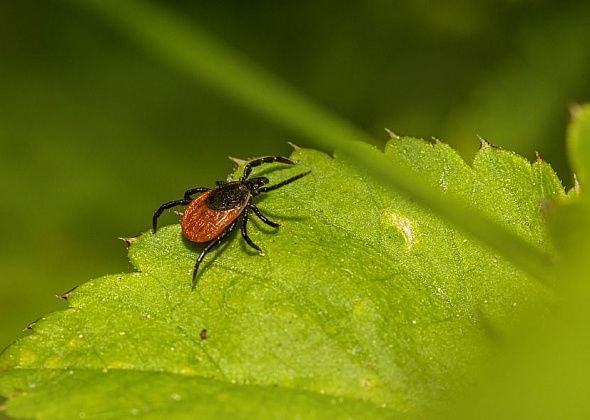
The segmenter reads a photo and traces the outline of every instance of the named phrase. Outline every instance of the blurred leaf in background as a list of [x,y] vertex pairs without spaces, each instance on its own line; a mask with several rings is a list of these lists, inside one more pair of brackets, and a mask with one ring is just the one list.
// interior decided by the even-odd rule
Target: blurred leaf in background
[[586,176],[590,170],[590,105],[575,108],[568,132],[568,145],[570,161],[576,173],[583,174],[580,185],[569,193],[569,197],[550,212],[550,224],[557,251],[553,275],[556,279],[556,306],[549,317],[533,317],[512,335],[503,337],[496,356],[485,369],[480,381],[480,386],[457,400],[451,412],[445,412],[444,418],[519,419],[527,418],[536,419],[585,419],[590,417],[590,402],[588,398],[588,378],[590,374],[590,312],[587,307],[590,296],[588,277],[590,269],[590,200],[588,194],[589,181]]
[[[266,122],[229,101],[200,88],[145,53],[98,18],[76,7],[74,2],[51,1],[41,3],[5,2],[0,5],[0,177],[2,188],[0,262],[0,347],[10,343],[28,322],[61,305],[52,296],[95,276],[129,269],[123,246],[117,247],[115,238],[145,231],[154,208],[190,186],[211,183],[231,170],[226,155],[242,157],[287,153],[287,139],[303,145],[307,140]],[[302,2],[282,4],[177,1],[159,2],[198,24],[305,93],[371,133],[381,133],[383,127],[418,136],[439,136],[468,155],[477,145],[475,133],[530,157],[538,149],[569,180],[562,140],[568,104],[589,97],[590,81],[584,76],[590,70],[588,8],[583,2],[481,1],[456,0],[437,7],[426,1],[387,2],[375,0],[354,4]]]

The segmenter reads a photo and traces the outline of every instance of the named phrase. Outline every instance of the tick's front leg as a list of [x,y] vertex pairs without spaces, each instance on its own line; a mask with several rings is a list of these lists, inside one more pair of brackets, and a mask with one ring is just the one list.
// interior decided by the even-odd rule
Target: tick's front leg
[[182,200],[176,200],[162,204],[156,211],[153,216],[152,221],[152,230],[154,234],[157,230],[157,223],[159,218],[163,212],[164,210],[178,206],[190,204],[190,200],[184,199],[180,199]]

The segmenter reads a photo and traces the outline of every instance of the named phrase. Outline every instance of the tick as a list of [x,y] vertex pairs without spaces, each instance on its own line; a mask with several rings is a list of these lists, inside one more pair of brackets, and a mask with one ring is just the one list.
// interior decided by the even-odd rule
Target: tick
[[192,242],[207,244],[198,257],[195,264],[192,276],[192,287],[195,289],[198,269],[205,256],[213,249],[224,241],[236,227],[240,226],[241,234],[248,245],[263,255],[262,249],[254,243],[247,233],[247,225],[250,212],[254,213],[260,220],[271,227],[278,228],[280,224],[269,220],[256,206],[253,202],[254,197],[285,186],[309,174],[311,170],[294,176],[274,185],[266,186],[270,180],[265,177],[255,177],[249,179],[252,169],[263,164],[277,162],[292,165],[296,163],[287,158],[279,156],[269,156],[253,160],[245,164],[243,173],[238,181],[217,181],[215,188],[200,187],[192,188],[186,191],[182,199],[172,201],[162,204],[154,213],[152,221],[153,233],[156,232],[158,219],[164,210],[179,206],[187,206],[182,216],[181,223],[183,235]]

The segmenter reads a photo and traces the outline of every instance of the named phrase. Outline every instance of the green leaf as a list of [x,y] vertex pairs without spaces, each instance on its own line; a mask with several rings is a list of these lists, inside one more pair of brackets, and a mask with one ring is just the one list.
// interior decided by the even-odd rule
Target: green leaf
[[[191,270],[200,247],[183,240],[178,224],[139,237],[131,246],[128,255],[139,272],[106,276],[82,285],[68,297],[70,308],[39,320],[31,334],[7,349],[0,359],[0,392],[8,397],[7,410],[13,416],[50,418],[103,415],[118,417],[135,414],[168,415],[191,418],[200,413],[219,418],[229,415],[246,418],[297,417],[389,417],[399,413],[416,412],[434,404],[450,392],[471,386],[470,371],[485,359],[496,332],[508,328],[519,314],[545,309],[553,293],[480,244],[462,235],[447,223],[409,199],[385,189],[337,153],[335,159],[314,150],[296,150],[292,157],[301,164],[285,169],[280,166],[259,169],[275,182],[311,168],[311,175],[259,199],[261,211],[283,224],[277,232],[253,219],[248,233],[265,250],[265,257],[252,253],[238,236],[205,260],[196,290],[191,292]],[[392,166],[411,164],[421,177],[449,197],[467,200],[475,210],[490,217],[539,250],[552,249],[544,219],[544,201],[563,196],[563,187],[547,163],[530,164],[515,154],[487,146],[480,150],[471,169],[448,145],[406,138],[389,142],[384,154]]]

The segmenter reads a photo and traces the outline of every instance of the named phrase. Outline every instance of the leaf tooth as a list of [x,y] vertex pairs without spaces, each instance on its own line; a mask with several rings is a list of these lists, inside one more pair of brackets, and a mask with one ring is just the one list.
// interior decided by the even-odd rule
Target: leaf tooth
[[400,139],[401,137],[393,131],[392,130],[388,128],[384,128],[385,133],[386,132],[390,139]]
[[119,240],[123,241],[126,247],[129,248],[137,239],[139,235],[137,235],[133,237],[118,237]]
[[33,330],[35,325],[37,324],[40,319],[41,318],[38,318],[28,324],[23,331]]
[[287,142],[291,147],[294,151],[298,151],[302,149],[301,147],[293,143],[294,142],[287,141]]
[[76,285],[64,293],[60,295],[56,295],[57,298],[60,299],[68,301],[69,296],[80,286]]
[[480,150],[488,148],[499,149],[501,149],[501,147],[497,145],[490,142],[481,136],[482,135],[477,134],[477,138],[479,139],[480,143]]
[[237,168],[241,166],[243,164],[247,162],[247,160],[245,160],[230,156],[228,156],[229,160],[234,164],[235,168]]

